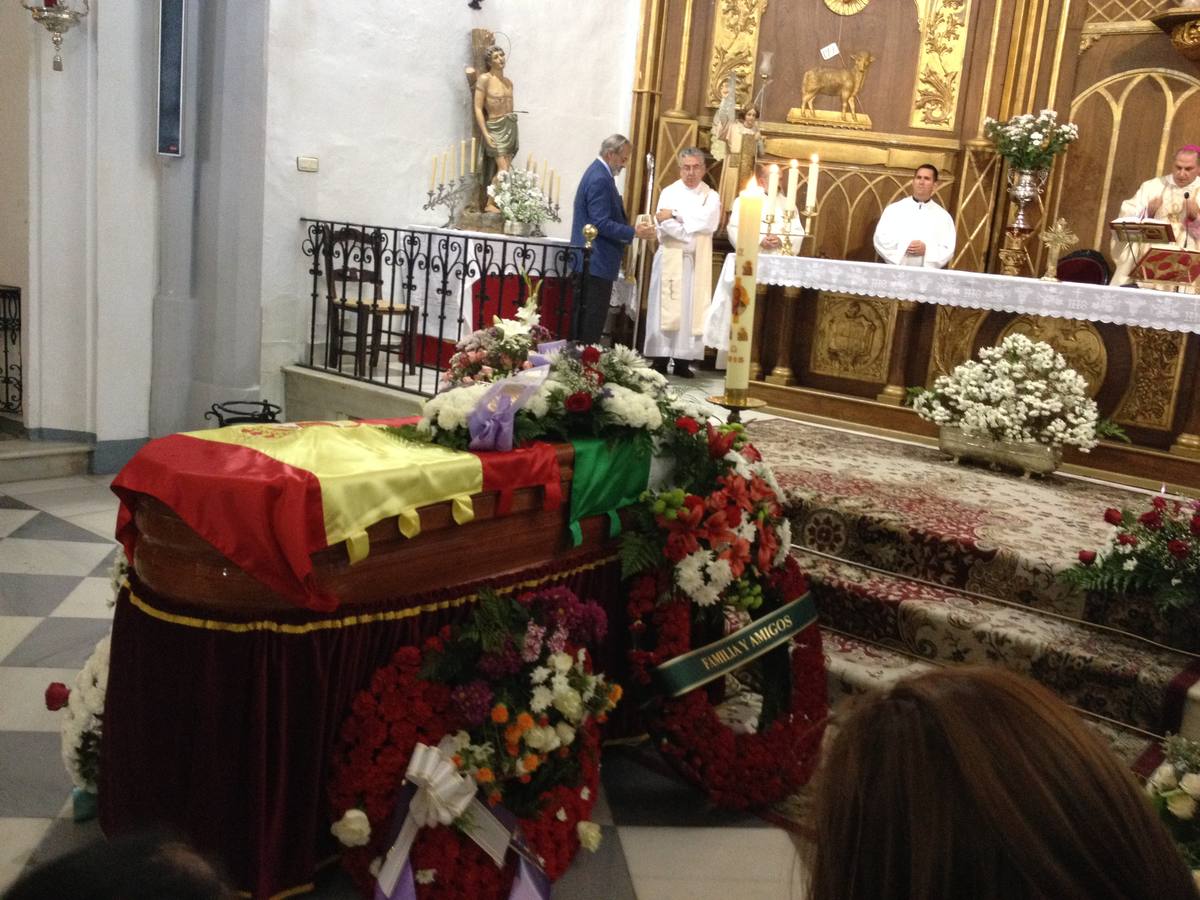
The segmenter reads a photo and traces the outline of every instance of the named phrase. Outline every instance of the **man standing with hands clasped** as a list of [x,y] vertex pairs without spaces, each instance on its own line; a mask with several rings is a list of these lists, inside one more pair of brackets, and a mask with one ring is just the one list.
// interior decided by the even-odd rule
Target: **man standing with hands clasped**
[[654,258],[648,297],[644,356],[653,359],[653,368],[665,374],[669,357],[674,360],[674,374],[683,377],[694,377],[689,362],[702,359],[704,354],[703,330],[705,313],[711,298],[712,264],[712,235],[720,223],[721,206],[718,193],[702,181],[706,169],[703,151],[693,147],[680,152],[678,158],[681,179],[667,186],[661,192],[655,217],[660,245]]
[[879,256],[889,264],[943,268],[953,255],[956,241],[955,225],[949,213],[931,199],[939,177],[937,168],[930,164],[924,164],[915,171],[912,183],[912,195],[889,205],[885,208],[874,233],[874,246]]
[[574,200],[571,243],[577,246],[584,245],[583,227],[590,223],[599,231],[592,247],[587,284],[581,286],[572,316],[571,339],[592,344],[600,342],[609,306],[614,283],[618,276],[623,249],[635,236],[647,241],[655,237],[654,225],[648,223],[634,228],[628,224],[615,180],[627,164],[631,153],[631,143],[624,135],[612,134],[601,143],[598,155],[585,172],[578,186]]

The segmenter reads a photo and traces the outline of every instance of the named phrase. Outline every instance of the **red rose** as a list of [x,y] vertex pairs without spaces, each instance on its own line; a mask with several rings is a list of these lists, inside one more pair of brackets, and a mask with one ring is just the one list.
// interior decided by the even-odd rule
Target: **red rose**
[[691,435],[696,435],[700,428],[699,423],[691,417],[687,416],[680,416],[675,421],[675,426]]
[[1163,523],[1161,514],[1158,509],[1154,509],[1145,513],[1138,517],[1138,522],[1151,530],[1157,530],[1161,528]]
[[1117,536],[1118,543],[1125,545],[1135,546],[1139,543],[1137,537],[1128,533],[1122,533]]
[[1109,508],[1105,510],[1104,517],[1105,521],[1111,525],[1118,526],[1122,524],[1123,520],[1123,516],[1121,510],[1114,508]]
[[1177,559],[1181,560],[1187,558],[1190,552],[1190,545],[1184,540],[1175,539],[1167,542],[1167,548],[1168,552]]
[[1088,566],[1093,564],[1097,555],[1095,551],[1087,550],[1080,550],[1078,556],[1079,560],[1083,565]]
[[1165,498],[1160,495],[1154,497],[1152,500],[1152,506],[1157,510],[1161,510],[1165,509],[1167,502]]
[[581,360],[584,365],[592,366],[599,362],[601,355],[600,349],[594,346],[588,346],[582,351]]
[[1190,530],[1193,535],[1200,535],[1200,514],[1194,515],[1193,516],[1190,522]]
[[567,397],[565,401],[566,411],[574,413],[583,413],[587,412],[592,408],[593,402],[592,396],[588,393],[584,391],[579,391]]
[[67,705],[70,693],[70,689],[64,683],[58,682],[52,682],[47,687],[45,691],[45,704],[47,709],[51,711],[56,711],[61,709]]

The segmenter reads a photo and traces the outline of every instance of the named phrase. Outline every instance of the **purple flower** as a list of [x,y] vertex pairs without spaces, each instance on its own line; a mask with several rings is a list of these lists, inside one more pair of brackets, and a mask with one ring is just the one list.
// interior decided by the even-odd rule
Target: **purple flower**
[[531,620],[527,626],[521,657],[524,662],[530,663],[540,660],[542,643],[546,629],[542,626]]
[[479,659],[478,668],[481,674],[490,679],[497,680],[518,673],[522,668],[521,654],[514,645],[511,639],[507,639],[503,648],[496,652],[483,654]]
[[551,636],[546,643],[546,647],[550,653],[560,653],[564,651],[568,635],[567,629],[560,623],[555,628]]
[[481,679],[477,679],[466,684],[455,687],[451,693],[451,701],[457,708],[468,726],[473,727],[483,724],[488,718],[492,706],[493,692],[489,685]]

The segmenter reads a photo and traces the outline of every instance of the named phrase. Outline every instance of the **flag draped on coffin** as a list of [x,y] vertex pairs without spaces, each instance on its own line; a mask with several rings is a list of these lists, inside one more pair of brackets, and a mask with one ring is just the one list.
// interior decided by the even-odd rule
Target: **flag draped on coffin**
[[151,495],[170,507],[191,528],[242,569],[297,605],[325,613],[337,607],[337,598],[316,584],[310,554],[344,540],[352,564],[369,555],[368,526],[395,516],[402,535],[414,538],[420,531],[418,507],[451,501],[454,520],[461,525],[475,518],[471,495],[486,490],[500,491],[499,513],[508,512],[513,489],[543,485],[545,509],[557,508],[562,502],[559,466],[553,446],[541,444],[505,453],[474,454],[402,439],[377,426],[413,422],[407,419],[366,422],[316,422],[249,424],[173,435],[150,442],[123,468],[111,486],[121,499],[116,533],[132,563],[138,535],[133,513],[136,492]]

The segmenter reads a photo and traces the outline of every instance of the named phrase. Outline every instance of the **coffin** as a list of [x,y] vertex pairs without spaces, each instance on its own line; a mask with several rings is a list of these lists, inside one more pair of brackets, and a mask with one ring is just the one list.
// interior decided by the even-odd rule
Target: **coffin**
[[[344,543],[313,553],[313,579],[338,597],[338,607],[326,613],[303,608],[235,565],[161,500],[141,492],[122,492],[138,533],[129,585],[120,595],[115,613],[101,761],[100,792],[101,823],[109,834],[161,824],[180,830],[227,868],[239,889],[262,898],[305,889],[321,864],[335,857],[325,786],[339,730],[354,696],[401,645],[415,644],[463,616],[483,588],[520,592],[540,585],[561,584],[602,603],[609,610],[609,635],[618,638],[626,631],[611,516],[597,514],[580,520],[583,541],[574,546],[567,531],[575,456],[570,445],[555,447],[563,502],[555,509],[545,509],[546,486],[517,488],[503,505],[497,490],[471,495],[475,518],[455,525],[449,501],[419,507],[420,535],[403,538],[394,517],[369,526],[370,555],[352,566]],[[612,640],[597,654],[599,663],[620,681],[623,655]]]

